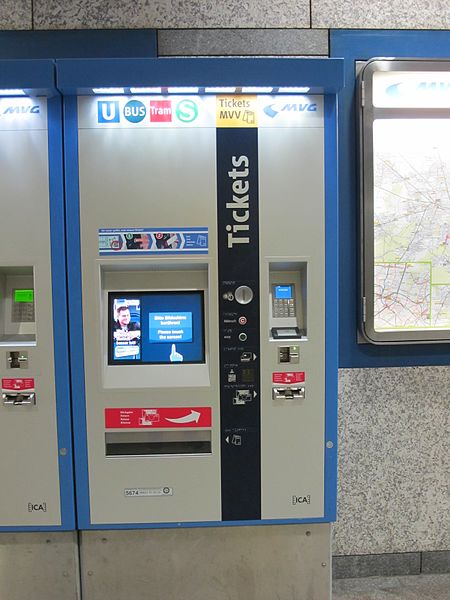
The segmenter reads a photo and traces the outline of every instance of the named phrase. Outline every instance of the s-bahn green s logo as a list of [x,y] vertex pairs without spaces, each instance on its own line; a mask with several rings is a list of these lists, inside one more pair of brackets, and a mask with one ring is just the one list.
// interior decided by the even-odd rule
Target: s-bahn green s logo
[[193,100],[187,99],[183,99],[177,104],[176,109],[176,115],[179,120],[184,123],[190,123],[194,121],[198,116],[198,109],[197,105]]

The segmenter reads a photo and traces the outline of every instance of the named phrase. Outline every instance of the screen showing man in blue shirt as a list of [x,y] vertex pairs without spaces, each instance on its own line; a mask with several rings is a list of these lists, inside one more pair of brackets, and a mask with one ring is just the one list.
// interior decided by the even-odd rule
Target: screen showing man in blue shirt
[[[137,360],[142,364],[200,363],[205,362],[205,353],[203,291],[197,291],[137,292],[133,293],[139,305],[140,311],[140,352],[138,356],[132,357],[126,351],[120,350],[118,354],[115,349],[120,343],[114,331],[112,336],[114,340],[113,351],[110,355],[109,364],[123,364],[127,360]],[[118,302],[123,302],[124,292],[110,293],[110,302],[118,314],[119,310]],[[124,320],[128,318],[126,313]]]

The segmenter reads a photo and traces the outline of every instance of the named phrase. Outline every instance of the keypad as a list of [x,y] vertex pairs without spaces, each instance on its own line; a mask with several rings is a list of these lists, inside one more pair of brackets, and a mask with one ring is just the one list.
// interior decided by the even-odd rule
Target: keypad
[[273,318],[291,317],[296,317],[294,299],[279,299],[273,298]]

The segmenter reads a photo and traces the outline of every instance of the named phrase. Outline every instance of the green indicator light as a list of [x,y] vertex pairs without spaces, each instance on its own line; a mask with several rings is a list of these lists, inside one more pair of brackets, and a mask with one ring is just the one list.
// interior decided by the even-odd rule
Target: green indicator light
[[27,289],[25,290],[15,290],[14,293],[14,300],[15,302],[30,303],[34,301],[34,290],[32,289]]

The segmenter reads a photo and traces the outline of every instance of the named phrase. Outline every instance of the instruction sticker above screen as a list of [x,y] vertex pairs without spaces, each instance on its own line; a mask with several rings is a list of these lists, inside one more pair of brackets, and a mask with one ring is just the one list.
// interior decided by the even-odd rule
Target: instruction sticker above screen
[[204,227],[179,229],[169,228],[162,229],[150,228],[131,228],[109,229],[99,229],[99,255],[108,256],[121,254],[132,255],[208,254],[208,228]]

